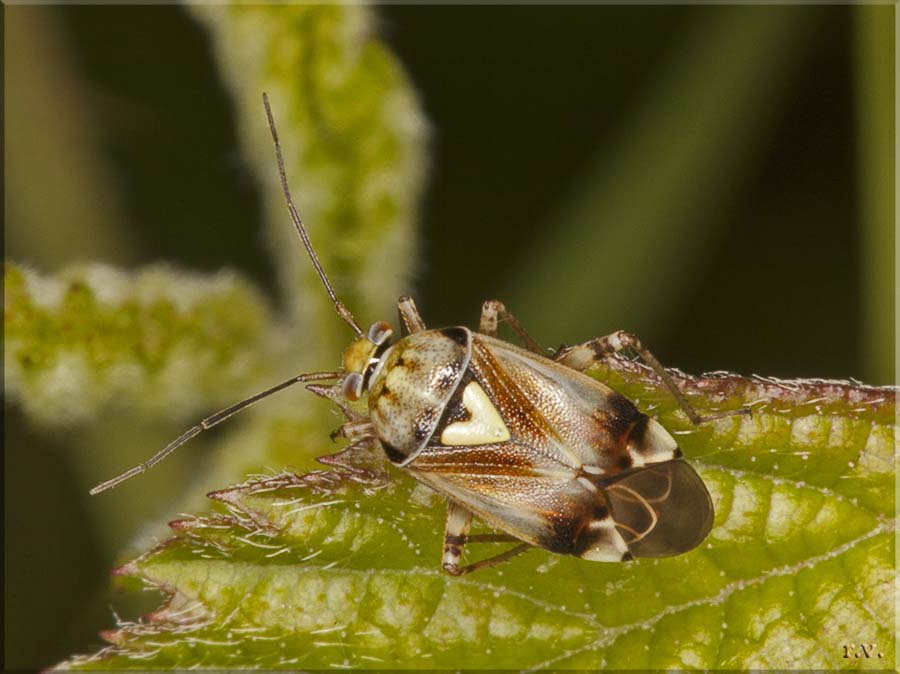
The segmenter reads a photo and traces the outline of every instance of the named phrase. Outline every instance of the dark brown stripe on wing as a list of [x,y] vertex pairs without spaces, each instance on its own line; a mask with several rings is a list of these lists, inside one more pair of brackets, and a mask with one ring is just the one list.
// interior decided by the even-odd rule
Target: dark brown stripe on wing
[[547,471],[536,465],[526,447],[507,442],[489,445],[467,446],[444,446],[433,443],[417,457],[411,468],[432,473],[464,475],[501,476],[544,476]]
[[629,399],[617,392],[611,392],[606,399],[609,409],[596,411],[594,416],[615,441],[619,441],[637,425],[642,422],[646,426],[646,415],[640,412],[634,404]]

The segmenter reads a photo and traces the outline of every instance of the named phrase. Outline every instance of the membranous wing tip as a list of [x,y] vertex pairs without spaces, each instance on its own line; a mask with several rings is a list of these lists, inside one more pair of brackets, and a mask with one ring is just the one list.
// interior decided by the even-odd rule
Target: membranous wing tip
[[712,527],[714,515],[713,503],[703,481],[685,460],[675,459],[653,464],[616,476],[605,485],[604,490],[616,528],[634,557],[655,558],[677,555],[694,549],[705,539]]

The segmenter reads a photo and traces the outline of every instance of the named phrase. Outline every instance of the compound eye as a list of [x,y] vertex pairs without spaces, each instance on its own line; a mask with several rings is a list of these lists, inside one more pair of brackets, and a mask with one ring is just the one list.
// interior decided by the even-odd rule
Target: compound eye
[[378,346],[384,343],[392,334],[392,329],[390,325],[383,321],[379,321],[370,326],[367,337],[369,341]]
[[363,376],[356,372],[351,372],[345,376],[341,384],[343,396],[350,401],[355,401],[361,398],[363,386]]

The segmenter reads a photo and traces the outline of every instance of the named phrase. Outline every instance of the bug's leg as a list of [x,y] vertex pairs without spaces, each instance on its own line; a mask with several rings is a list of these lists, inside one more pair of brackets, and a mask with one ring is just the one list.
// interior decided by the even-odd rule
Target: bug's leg
[[377,444],[375,437],[369,436],[357,440],[340,451],[333,454],[317,457],[316,461],[322,464],[351,470],[355,470],[364,465],[374,463],[381,463],[381,458],[374,455]]
[[635,335],[624,331],[618,331],[609,335],[597,338],[573,347],[561,348],[554,359],[564,365],[580,371],[585,370],[596,361],[604,358],[608,355],[626,349],[632,349],[637,352],[643,361],[656,373],[673,396],[678,404],[694,425],[705,423],[719,418],[738,415],[751,415],[752,411],[749,407],[719,412],[707,415],[700,415],[694,409],[666,369]]
[[451,576],[460,576],[482,568],[492,567],[524,552],[531,547],[528,543],[523,543],[495,556],[487,558],[471,564],[460,566],[460,561],[464,547],[467,543],[478,542],[503,542],[518,541],[514,537],[503,534],[483,534],[471,536],[467,534],[473,517],[471,512],[451,501],[448,505],[448,509],[443,550],[442,569]]
[[330,434],[331,439],[344,438],[354,440],[366,437],[375,437],[374,427],[370,420],[364,420],[352,420],[345,423],[340,426]]
[[398,311],[401,323],[406,333],[410,334],[426,330],[426,326],[417,309],[413,299],[407,296],[402,296],[398,302]]
[[500,300],[488,300],[483,303],[479,329],[481,333],[493,337],[497,335],[498,319],[505,321],[521,340],[528,349],[543,356],[547,356],[547,351],[540,346],[527,332],[518,320],[509,312]]
[[464,575],[480,569],[493,567],[525,552],[533,546],[527,543],[522,543],[502,553],[461,567],[457,565],[452,572],[445,564],[444,570],[451,575],[458,576]]
[[519,542],[520,540],[511,535],[503,534],[474,534],[465,537],[465,543],[494,543]]
[[467,534],[473,517],[472,513],[450,500],[448,506],[442,557],[442,569],[449,574],[455,576],[461,575],[462,571],[459,564],[467,538]]

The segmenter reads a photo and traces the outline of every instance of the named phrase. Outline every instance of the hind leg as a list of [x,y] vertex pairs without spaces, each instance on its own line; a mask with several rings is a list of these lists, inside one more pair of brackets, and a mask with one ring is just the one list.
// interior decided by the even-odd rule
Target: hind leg
[[698,414],[678,387],[672,377],[659,361],[641,342],[635,335],[624,331],[618,331],[609,335],[596,338],[577,346],[561,348],[554,358],[562,364],[579,371],[584,371],[595,362],[602,360],[611,354],[626,349],[633,349],[641,358],[659,377],[664,385],[670,392],[678,404],[694,425],[705,423],[719,418],[738,415],[751,415],[753,411],[748,407],[703,415]]
[[506,308],[502,301],[496,300],[488,300],[483,303],[479,329],[481,333],[493,337],[497,335],[498,324],[499,320],[506,322],[528,349],[543,356],[548,356],[547,351],[540,346],[527,332],[521,324]]
[[448,507],[442,561],[442,570],[453,576],[460,576],[484,568],[488,568],[501,563],[524,552],[531,547],[528,543],[523,543],[497,555],[463,566],[459,565],[466,543],[485,542],[514,542],[519,539],[503,534],[467,535],[473,517],[472,513],[450,500]]

